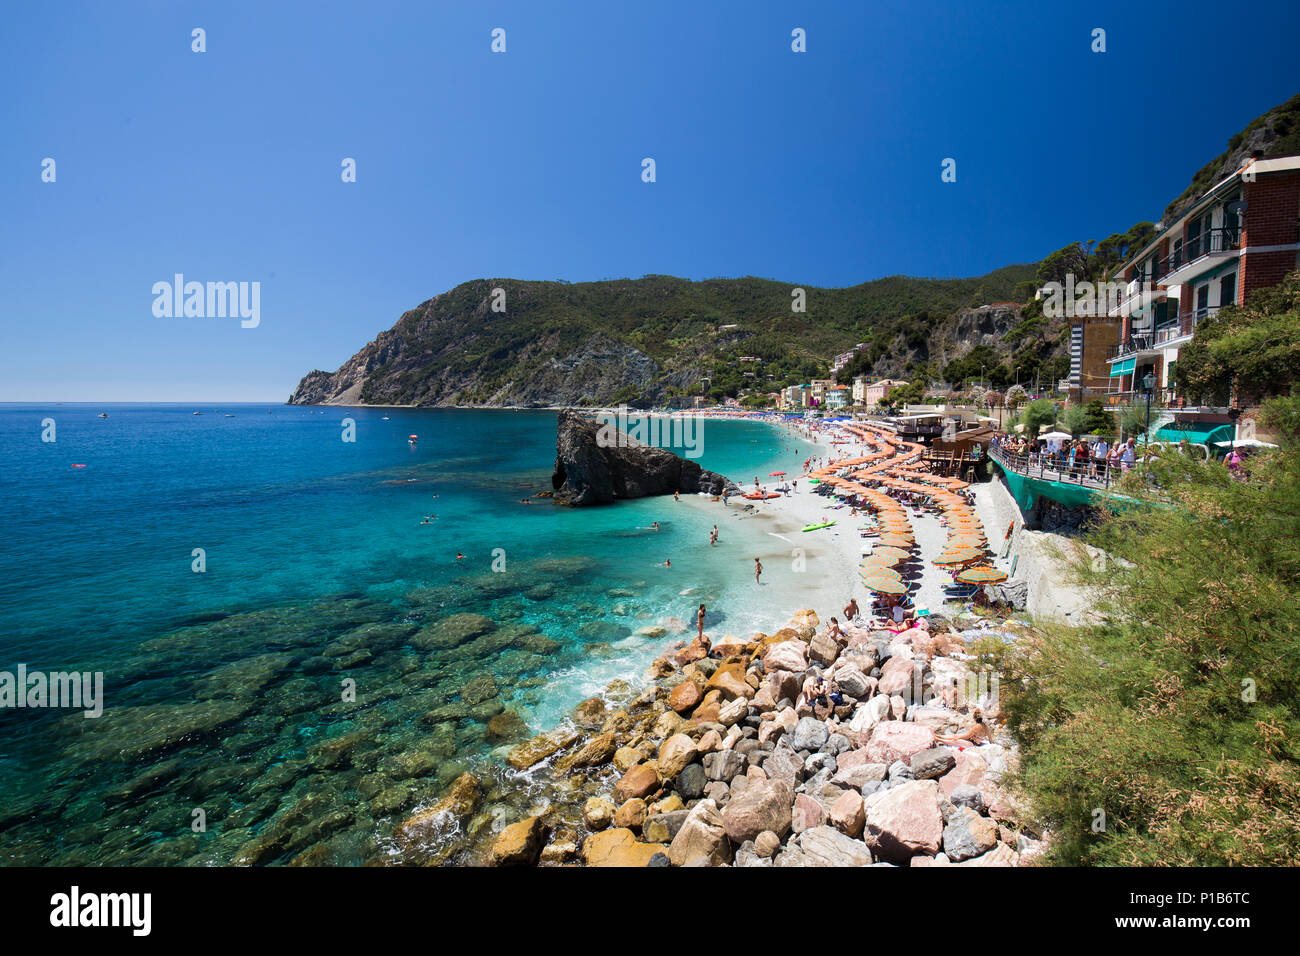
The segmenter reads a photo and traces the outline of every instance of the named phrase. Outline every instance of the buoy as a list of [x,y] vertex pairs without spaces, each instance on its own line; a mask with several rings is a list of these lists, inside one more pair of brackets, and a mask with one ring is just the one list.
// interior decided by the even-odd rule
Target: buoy
[[74,468],[83,468],[88,467],[84,464],[72,464],[71,467]]

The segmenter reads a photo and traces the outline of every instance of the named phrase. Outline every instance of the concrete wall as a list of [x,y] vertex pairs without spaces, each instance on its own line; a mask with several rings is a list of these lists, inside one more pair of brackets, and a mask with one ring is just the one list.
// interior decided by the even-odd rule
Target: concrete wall
[[1067,557],[1080,549],[1094,559],[1104,559],[1104,552],[1061,535],[1024,529],[1025,520],[1014,499],[995,469],[993,480],[974,485],[977,512],[989,538],[990,545],[999,555],[1005,546],[1004,535],[1009,524],[1015,523],[1011,549],[1006,560],[997,563],[1006,570],[1015,556],[1019,555],[1012,581],[1024,581],[1028,587],[1026,611],[1035,618],[1066,623],[1077,626],[1092,621],[1091,602],[1086,593],[1070,582],[1063,566]]

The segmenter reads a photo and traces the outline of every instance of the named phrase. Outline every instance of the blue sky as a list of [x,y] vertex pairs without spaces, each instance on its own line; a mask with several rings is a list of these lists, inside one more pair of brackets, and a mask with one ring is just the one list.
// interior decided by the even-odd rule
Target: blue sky
[[[1100,238],[1158,213],[1246,122],[1300,90],[1294,52],[1300,4],[1266,0],[1235,9],[1209,3],[782,3],[744,2],[181,3],[6,4],[0,15],[0,265],[0,401],[283,401],[305,371],[335,367],[417,303],[474,277],[586,280],[657,273],[694,277],[757,275],[806,285],[843,286],[887,275],[965,276],[1039,258],[1074,239]],[[235,318],[155,318],[152,285],[181,272],[188,280],[261,282],[261,325],[245,330]],[[357,160],[357,183],[340,181],[343,157]],[[1107,30],[1107,53],[1090,52],[1093,28]],[[941,183],[940,162],[957,159],[957,182]],[[807,53],[790,51],[793,28],[807,30]],[[657,182],[641,182],[642,158],[656,159]],[[205,29],[207,52],[191,52],[192,28]],[[506,53],[491,53],[491,32],[506,29]],[[56,160],[56,182],[41,182],[43,158]]]

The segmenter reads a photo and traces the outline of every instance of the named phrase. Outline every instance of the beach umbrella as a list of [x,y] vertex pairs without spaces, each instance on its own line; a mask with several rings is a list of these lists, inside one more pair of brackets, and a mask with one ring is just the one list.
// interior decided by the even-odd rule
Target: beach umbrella
[[899,578],[884,578],[862,579],[862,585],[873,592],[894,595],[906,594],[909,586]]
[[953,566],[968,563],[982,557],[981,549],[970,547],[951,552],[944,552],[931,563],[937,566]]
[[1007,580],[1007,576],[1004,572],[989,566],[975,566],[963,570],[955,575],[955,579],[964,583],[975,584],[998,584]]
[[787,473],[784,471],[776,471],[769,473],[769,476],[785,476]]
[[914,540],[910,536],[895,532],[882,534],[878,540],[878,545],[908,549],[914,547]]
[[891,546],[878,546],[872,550],[869,557],[884,563],[895,564],[910,557],[910,552],[902,548]]

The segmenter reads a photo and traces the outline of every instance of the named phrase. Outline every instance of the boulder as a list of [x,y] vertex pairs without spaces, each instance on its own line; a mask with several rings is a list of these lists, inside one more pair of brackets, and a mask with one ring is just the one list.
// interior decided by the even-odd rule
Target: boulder
[[742,698],[747,699],[753,695],[754,689],[747,683],[745,664],[740,661],[733,661],[720,665],[710,678],[706,687],[711,690],[718,690],[726,700]]
[[954,753],[954,767],[939,779],[941,789],[950,797],[956,788],[962,786],[970,786],[978,788],[983,781],[988,765],[981,755],[973,748],[965,748]]
[[652,842],[666,843],[672,840],[689,814],[685,808],[664,813],[647,815],[642,826],[642,831],[646,840]]
[[703,767],[708,780],[728,782],[744,770],[747,762],[744,755],[734,750],[725,750],[705,755],[703,759]]
[[1019,861],[1019,854],[1004,843],[1000,843],[988,852],[977,857],[952,864],[954,866],[979,867],[1012,867],[1017,865]]
[[846,767],[840,764],[833,775],[830,782],[839,786],[861,791],[864,785],[881,781],[886,777],[887,769],[884,764],[864,762],[856,762]]
[[560,773],[567,773],[570,769],[600,766],[610,761],[616,750],[616,736],[612,733],[605,733],[593,738],[576,751],[557,760],[555,766]]
[[732,859],[732,849],[724,826],[722,813],[712,800],[704,799],[692,808],[669,846],[668,855],[672,864],[676,866],[701,865],[717,866],[730,863]]
[[588,828],[594,831],[602,830],[610,826],[613,820],[616,808],[610,801],[599,797],[591,797],[584,802],[582,810],[583,819]]
[[826,810],[821,803],[805,793],[800,793],[796,795],[791,814],[793,832],[798,833],[822,825],[826,822],[827,814]]
[[634,798],[621,805],[614,814],[613,821],[613,826],[638,831],[642,828],[647,812],[647,806],[644,800],[639,798]]
[[909,764],[914,779],[937,779],[950,771],[954,767],[956,762],[953,750],[947,747],[935,747],[917,753],[911,756]]
[[679,733],[668,738],[660,748],[657,761],[658,774],[665,779],[675,778],[687,766],[696,760],[698,752],[695,742],[688,736]]
[[906,782],[887,791],[875,793],[865,799],[864,840],[877,855],[892,862],[903,863],[918,853],[933,855],[938,851],[942,842],[944,822],[938,803],[939,787],[933,780]]
[[873,861],[871,850],[866,844],[849,836],[830,826],[820,826],[805,831],[798,836],[799,848],[803,857],[802,866],[857,867],[870,865]]
[[532,817],[505,827],[494,843],[490,854],[491,862],[499,866],[529,866],[537,864],[546,836],[546,829],[540,817]]
[[959,807],[951,816],[943,832],[943,851],[953,863],[981,856],[998,845],[998,828],[995,822],[968,808]]
[[916,667],[909,657],[897,656],[889,659],[882,668],[881,675],[877,688],[878,693],[888,696],[910,694],[916,673]]
[[634,798],[645,798],[659,788],[659,776],[655,765],[647,763],[639,763],[630,768],[614,788],[614,801],[620,804]]
[[811,717],[804,717],[799,720],[794,729],[791,745],[795,751],[819,751],[826,742],[829,736],[829,730],[824,721]]
[[723,812],[723,822],[727,834],[736,845],[755,838],[766,829],[783,837],[791,828],[791,806],[794,800],[793,790],[781,781],[755,781],[742,792],[732,798]]
[[[970,785],[961,785],[953,788],[946,796],[954,806],[968,808],[978,813],[983,813],[986,809],[984,797],[980,790]],[[940,780],[941,790],[944,782]]]
[[884,696],[876,696],[857,708],[847,726],[848,730],[858,736],[859,740],[865,739],[879,723],[887,718],[890,705],[889,699]]
[[526,770],[545,760],[560,750],[577,742],[580,736],[575,733],[558,732],[553,734],[541,734],[514,747],[507,755],[507,762],[517,770]]
[[872,731],[871,737],[865,748],[871,762],[891,764],[895,761],[908,761],[915,754],[931,748],[935,745],[935,734],[930,728],[903,721],[891,720],[881,722]]
[[850,837],[857,838],[862,835],[865,822],[864,802],[860,793],[855,790],[849,790],[833,802],[829,808],[828,817],[830,824]]
[[793,790],[803,778],[803,761],[783,739],[762,762],[762,768],[770,780],[783,782]]
[[763,664],[765,673],[771,673],[779,670],[801,674],[808,669],[807,649],[808,645],[801,640],[792,640],[769,645],[763,657]]
[[834,674],[834,679],[843,693],[854,698],[862,698],[866,696],[871,686],[869,678],[855,666],[850,665],[838,668]]
[[660,844],[638,842],[632,830],[615,828],[588,836],[582,845],[582,855],[585,865],[596,867],[646,867],[655,853],[664,853],[668,847]]
[[766,859],[774,856],[781,845],[781,837],[771,831],[765,831],[757,836],[754,841],[754,850],[757,856]]
[[703,692],[698,684],[690,680],[684,680],[670,692],[668,702],[670,707],[679,714],[685,714],[698,705],[703,698]]
[[699,763],[692,763],[681,771],[674,782],[674,788],[683,799],[687,801],[697,799],[701,796],[708,781],[704,767]]
[[734,725],[748,716],[749,708],[749,700],[744,697],[739,697],[722,705],[719,709],[717,722],[727,727]]
[[839,653],[839,647],[833,638],[823,632],[813,637],[808,646],[808,653],[810,661],[815,662],[824,666],[829,666],[834,663]]

